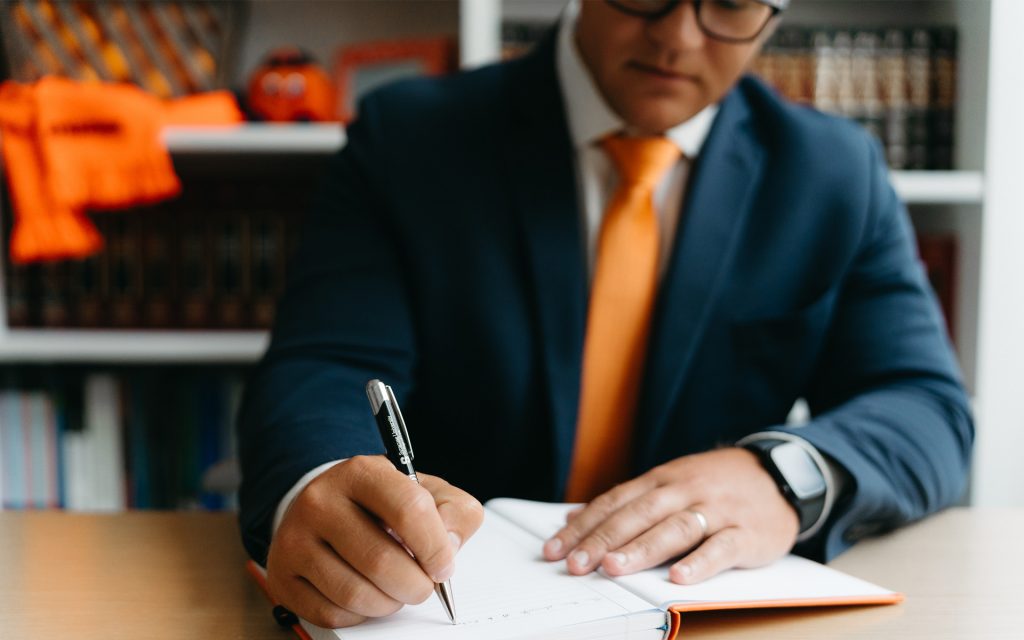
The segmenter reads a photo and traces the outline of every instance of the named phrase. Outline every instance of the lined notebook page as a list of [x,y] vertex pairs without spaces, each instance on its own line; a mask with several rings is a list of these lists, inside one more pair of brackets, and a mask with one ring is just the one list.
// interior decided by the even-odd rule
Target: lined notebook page
[[[435,594],[422,604],[404,608],[388,618],[370,620],[351,628],[328,631],[303,622],[304,626],[316,640],[367,640],[405,638],[420,640],[445,639],[466,639],[640,637],[661,638],[666,615],[632,593],[597,575],[576,577],[566,574],[563,563],[550,563],[542,560],[539,540],[489,511],[480,531],[468,541],[458,555],[452,583],[459,625],[450,624]],[[600,620],[598,632],[588,623]],[[637,616],[627,617],[636,612],[648,612]]]
[[[815,600],[882,598],[895,595],[893,592],[804,558],[790,555],[766,567],[747,570],[731,570],[696,585],[679,585],[669,581],[666,565],[627,576],[612,579],[645,600],[663,608],[679,603],[715,602],[747,603],[761,601],[807,600],[809,605]],[[489,501],[486,507],[505,516],[543,541],[556,532],[565,523],[565,514],[575,505],[542,503],[515,499],[502,498]]]

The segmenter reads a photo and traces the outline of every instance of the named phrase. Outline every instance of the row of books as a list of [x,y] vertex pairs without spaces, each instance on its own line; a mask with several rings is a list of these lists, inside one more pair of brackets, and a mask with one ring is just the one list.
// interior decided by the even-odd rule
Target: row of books
[[951,27],[837,29],[785,25],[773,35],[754,64],[752,70],[788,98],[830,113],[840,114],[860,122],[882,141],[890,166],[895,169],[952,169],[953,163],[954,124],[957,76],[957,30]]
[[[953,163],[954,124],[957,76],[957,31],[954,27],[866,28],[839,29],[830,27],[782,26],[775,32],[753,64],[752,71],[788,98],[826,112],[842,115],[860,122],[882,141],[890,167],[901,170],[952,169]],[[551,27],[549,23],[511,20],[502,24],[502,56],[507,59],[521,55],[536,43]]]
[[92,217],[105,239],[105,250],[87,259],[31,265],[5,265],[5,284],[9,327],[149,328],[266,328],[272,324],[276,302],[285,285],[287,256],[295,245],[305,204],[301,190],[268,183],[208,182],[187,185],[185,196],[158,206],[129,211],[97,213]]
[[149,370],[79,373],[49,371],[43,384],[14,383],[0,391],[0,496],[4,509],[36,509],[59,508],[87,511],[117,511],[127,509],[233,508],[236,503],[232,489],[237,480],[233,419],[241,394],[241,376],[236,372]]

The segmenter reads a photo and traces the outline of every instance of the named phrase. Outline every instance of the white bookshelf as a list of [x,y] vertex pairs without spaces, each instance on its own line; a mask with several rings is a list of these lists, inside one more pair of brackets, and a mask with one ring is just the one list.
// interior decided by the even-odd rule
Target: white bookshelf
[[111,364],[126,363],[149,364],[194,363],[213,364],[241,364],[256,362],[268,346],[269,335],[264,331],[223,331],[105,330],[9,329],[0,336],[0,363],[94,363]]
[[163,140],[172,154],[239,154],[243,153],[266,154],[328,154],[340,148],[345,140],[344,128],[339,124],[284,124],[253,123],[230,127],[169,127],[163,131]]

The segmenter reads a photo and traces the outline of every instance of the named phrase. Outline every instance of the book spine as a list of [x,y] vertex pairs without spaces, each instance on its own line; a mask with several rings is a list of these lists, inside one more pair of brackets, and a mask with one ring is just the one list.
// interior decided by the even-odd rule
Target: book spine
[[4,509],[24,509],[28,497],[28,493],[25,480],[26,476],[26,461],[28,452],[23,435],[22,414],[21,408],[22,394],[18,391],[8,391],[3,394],[4,398],[1,428],[3,432],[4,446],[5,498]]
[[954,27],[933,29],[932,34],[933,47],[931,61],[932,72],[931,109],[929,169],[948,170],[953,168],[954,130],[956,97],[957,93],[957,46],[958,34]]
[[142,231],[144,288],[142,322],[143,326],[151,328],[170,328],[175,325],[174,292],[176,281],[172,253],[175,228],[171,221],[171,211],[164,206],[147,214]]
[[853,117],[872,135],[881,142],[884,138],[883,125],[884,117],[879,89],[880,39],[877,32],[872,30],[859,30],[854,33],[851,57],[851,68],[853,88]]
[[258,328],[268,328],[272,326],[275,314],[277,300],[283,291],[285,283],[285,254],[286,232],[284,218],[281,213],[260,212],[252,219],[251,246],[251,309],[248,315],[251,320],[251,325]]
[[211,318],[212,280],[212,264],[208,233],[208,219],[201,211],[190,209],[183,212],[178,244],[178,260],[180,272],[180,326],[191,328],[200,328],[210,326]]
[[121,404],[117,380],[110,374],[98,373],[87,376],[85,380],[85,412],[86,434],[90,442],[90,452],[94,457],[92,484],[94,491],[94,508],[103,511],[117,511],[125,509],[125,464],[122,433]]
[[110,229],[111,275],[110,325],[119,328],[140,327],[140,315],[143,292],[143,273],[140,242],[140,215],[111,214],[112,220]]
[[214,297],[217,309],[217,325],[226,328],[240,328],[248,325],[247,310],[250,292],[249,247],[248,217],[244,212],[232,211],[223,214],[216,223],[216,243]]
[[898,170],[905,169],[908,165],[907,138],[907,120],[909,104],[909,84],[906,60],[906,39],[903,29],[888,29],[884,31],[879,65],[880,87],[884,118],[882,138],[889,166]]
[[956,236],[952,234],[919,234],[917,240],[919,255],[927,274],[930,283],[945,319],[947,330],[951,338],[955,338],[956,280],[958,261],[958,245]]
[[827,29],[816,29],[812,36],[812,44],[814,59],[814,93],[813,106],[823,112],[836,114],[839,110],[840,98],[838,64],[838,56],[832,35]]
[[5,267],[5,284],[7,300],[7,321],[9,327],[27,327],[32,325],[30,289],[30,267],[26,265],[15,265],[8,261]]
[[[93,328],[106,326],[108,320],[106,311],[109,294],[110,247],[108,241],[102,251],[89,257],[69,262],[70,275],[69,280],[71,312],[73,325],[84,328]],[[97,219],[95,223],[98,229],[105,237],[109,236],[109,216],[104,216]]]
[[929,112],[931,85],[931,35],[928,29],[918,28],[912,29],[908,37],[909,45],[907,53],[908,95],[907,128],[907,168],[914,170],[928,169],[929,160]]
[[40,324],[47,328],[70,327],[69,279],[69,270],[66,262],[60,261],[58,262],[48,262],[40,265],[40,281],[41,285],[40,308]]

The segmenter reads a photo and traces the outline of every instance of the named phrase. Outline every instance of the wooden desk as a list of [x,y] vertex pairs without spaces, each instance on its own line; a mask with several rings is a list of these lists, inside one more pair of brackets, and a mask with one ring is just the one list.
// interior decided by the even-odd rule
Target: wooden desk
[[[56,512],[0,512],[0,637],[7,639],[164,639],[285,639],[293,636],[272,623],[267,602],[243,570],[244,555],[232,514],[132,513],[117,515],[79,515]],[[699,613],[684,618],[683,632],[687,638],[929,638],[1024,638],[1024,510],[975,510],[955,509],[881,539],[865,541],[833,563],[837,568],[907,594],[903,605],[819,610]]]

